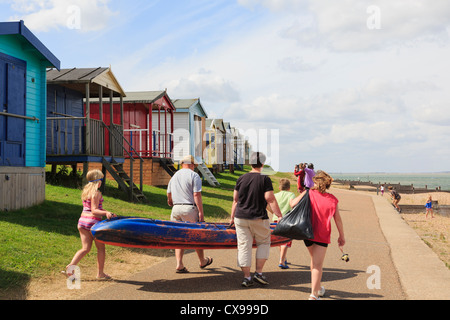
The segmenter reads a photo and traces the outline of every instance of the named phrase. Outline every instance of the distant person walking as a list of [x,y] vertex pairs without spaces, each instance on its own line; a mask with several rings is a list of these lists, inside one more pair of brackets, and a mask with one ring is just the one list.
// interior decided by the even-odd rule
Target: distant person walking
[[381,195],[384,196],[385,189],[384,185],[381,185],[380,187]]
[[304,163],[300,163],[299,165],[296,165],[295,169],[294,174],[297,178],[297,189],[299,193],[302,193],[304,191],[305,185],[304,186],[305,172],[304,167],[305,167]]
[[91,251],[93,240],[97,248],[97,267],[98,265],[97,279],[104,280],[110,280],[111,278],[108,274],[104,273],[105,255],[105,244],[98,242],[91,233],[91,228],[97,223],[102,221],[102,217],[104,216],[108,219],[116,217],[114,214],[103,209],[103,204],[104,200],[100,191],[98,190],[103,182],[104,176],[100,170],[92,170],[87,173],[86,177],[89,183],[83,188],[81,199],[83,202],[83,210],[80,218],[78,222],[78,228],[82,244],[82,248],[75,254],[71,262],[66,268],[65,274],[69,277],[73,275],[75,270],[75,266]]
[[306,163],[304,167],[305,175],[304,181],[305,187],[305,189],[310,189],[314,187],[314,183],[313,178],[315,175],[314,166],[311,162],[308,166]]
[[390,192],[391,197],[393,206],[394,206],[399,213],[402,211],[398,204],[400,202],[401,198],[400,194],[391,186],[389,186],[388,189]]
[[[169,182],[167,190],[168,204],[169,206],[173,207],[171,215],[171,221],[192,222],[204,222],[204,215],[201,191],[202,193],[202,181],[199,175],[194,170],[196,165],[192,156],[187,156],[181,160],[182,169],[176,172]],[[184,249],[175,249],[175,254],[177,262],[176,273],[189,273],[188,269],[184,266],[183,261]],[[210,257],[204,258],[204,250],[196,250],[200,263],[200,268],[204,269],[206,267],[210,265],[214,260]]]
[[[283,218],[274,195],[272,181],[268,176],[260,174],[267,157],[262,153],[256,152],[250,155],[250,162],[252,167],[252,171],[240,177],[236,182],[231,213],[230,225],[235,225],[238,245],[238,265],[244,273],[244,278],[241,284],[245,287],[253,286],[255,281],[263,285],[270,284],[263,274],[263,268],[265,263],[269,257],[271,242],[271,236],[270,221],[266,210],[268,203],[272,210],[277,217]],[[250,271],[252,260],[252,250],[254,239],[256,242],[256,270],[252,279]]]
[[433,209],[432,201],[433,203],[432,197],[430,194],[425,205],[426,211],[426,218],[428,218],[428,214],[431,214],[431,218],[434,218]]
[[[331,218],[334,218],[339,235],[338,242],[339,247],[342,248],[345,244],[345,239],[342,219],[338,207],[338,199],[333,195],[326,192],[330,187],[333,180],[325,171],[318,171],[317,175],[313,178],[314,182],[314,187],[310,190],[309,195],[311,203],[311,211],[314,239],[305,240],[304,242],[308,249],[311,259],[311,294],[309,300],[319,300],[325,293],[325,288],[320,286],[323,272],[323,264],[328,246],[330,244],[331,232]],[[292,206],[297,205],[306,193],[306,192],[297,197],[293,202]]]

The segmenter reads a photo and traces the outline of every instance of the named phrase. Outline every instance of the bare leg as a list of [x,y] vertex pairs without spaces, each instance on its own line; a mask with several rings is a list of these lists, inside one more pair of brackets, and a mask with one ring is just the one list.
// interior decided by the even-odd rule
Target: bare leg
[[69,266],[72,265],[76,265],[90,252],[92,245],[93,240],[94,240],[92,235],[91,232],[85,229],[79,227],[79,231],[82,244],[82,249],[79,250],[74,256]]
[[183,261],[184,249],[175,249],[175,253],[177,264],[176,270],[182,270],[184,267]]
[[97,277],[99,278],[103,278],[108,277],[110,276],[104,273],[105,258],[106,254],[105,250],[105,246],[104,244],[97,241],[95,241],[95,242],[97,249],[97,258],[98,272]]
[[256,272],[261,274],[263,272],[263,268],[265,264],[265,262],[268,260],[264,259],[256,259]]
[[314,244],[308,248],[311,258],[311,294],[317,297],[318,293],[321,288],[321,282],[323,270],[323,264],[325,257],[327,248],[318,245]]
[[288,247],[286,246],[281,246],[280,249],[280,259],[279,264],[284,264],[287,259],[287,253]]

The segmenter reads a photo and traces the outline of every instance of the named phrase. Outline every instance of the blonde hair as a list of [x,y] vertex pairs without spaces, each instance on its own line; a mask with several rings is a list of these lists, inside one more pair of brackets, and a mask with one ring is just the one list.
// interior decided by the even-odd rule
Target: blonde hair
[[290,185],[291,187],[290,181],[288,179],[282,178],[284,179],[280,179],[279,184],[280,190],[285,191],[291,190],[290,189]]
[[83,188],[83,191],[81,197],[82,201],[89,200],[93,198],[98,190],[100,179],[103,179],[104,177],[103,173],[100,170],[96,169],[97,170],[92,170],[87,173],[86,178],[88,180],[88,184]]
[[333,178],[326,172],[319,170],[313,178],[315,185],[313,189],[318,191],[322,193],[325,193],[327,189],[329,189],[333,181]]

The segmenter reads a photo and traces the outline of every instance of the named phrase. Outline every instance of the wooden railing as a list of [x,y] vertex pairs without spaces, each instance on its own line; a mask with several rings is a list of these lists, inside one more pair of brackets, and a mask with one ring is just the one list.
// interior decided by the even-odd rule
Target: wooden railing
[[85,124],[86,118],[82,117],[56,117],[47,119],[47,155],[77,155],[86,154],[85,141]]
[[[121,134],[122,126],[114,124],[112,129],[113,134],[110,133],[110,128],[102,121],[94,119],[86,120],[86,117],[56,117],[47,119],[48,132],[47,139],[47,155],[56,156],[67,155],[65,156],[76,155],[105,156],[124,157],[124,141],[112,138],[114,133]],[[109,147],[109,154],[106,154],[105,144],[107,140],[106,137],[108,137]]]

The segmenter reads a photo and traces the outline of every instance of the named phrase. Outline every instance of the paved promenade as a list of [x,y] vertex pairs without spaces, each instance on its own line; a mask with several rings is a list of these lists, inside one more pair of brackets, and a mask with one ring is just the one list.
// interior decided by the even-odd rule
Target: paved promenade
[[[350,262],[346,263],[340,260],[342,255],[337,246],[337,232],[333,221],[332,243],[329,247],[324,265],[323,285],[327,291],[324,300],[374,300],[437,299],[450,299],[450,272],[431,250],[426,246],[409,226],[400,217],[385,198],[345,190],[333,189],[332,193],[338,197],[347,241],[345,252],[349,254]],[[264,273],[271,284],[265,288],[257,284],[251,288],[242,288],[240,284],[243,276],[236,264],[237,250],[208,250],[205,254],[214,258],[214,263],[208,268],[202,271],[198,266],[198,260],[194,251],[186,254],[184,261],[191,273],[185,274],[175,274],[175,257],[168,259],[126,279],[116,281],[110,286],[84,298],[99,300],[248,300],[306,300],[310,293],[309,255],[302,241],[295,241],[293,246],[288,252],[288,260],[291,264],[289,270],[278,269],[279,248],[272,248],[270,257],[265,266]]]

